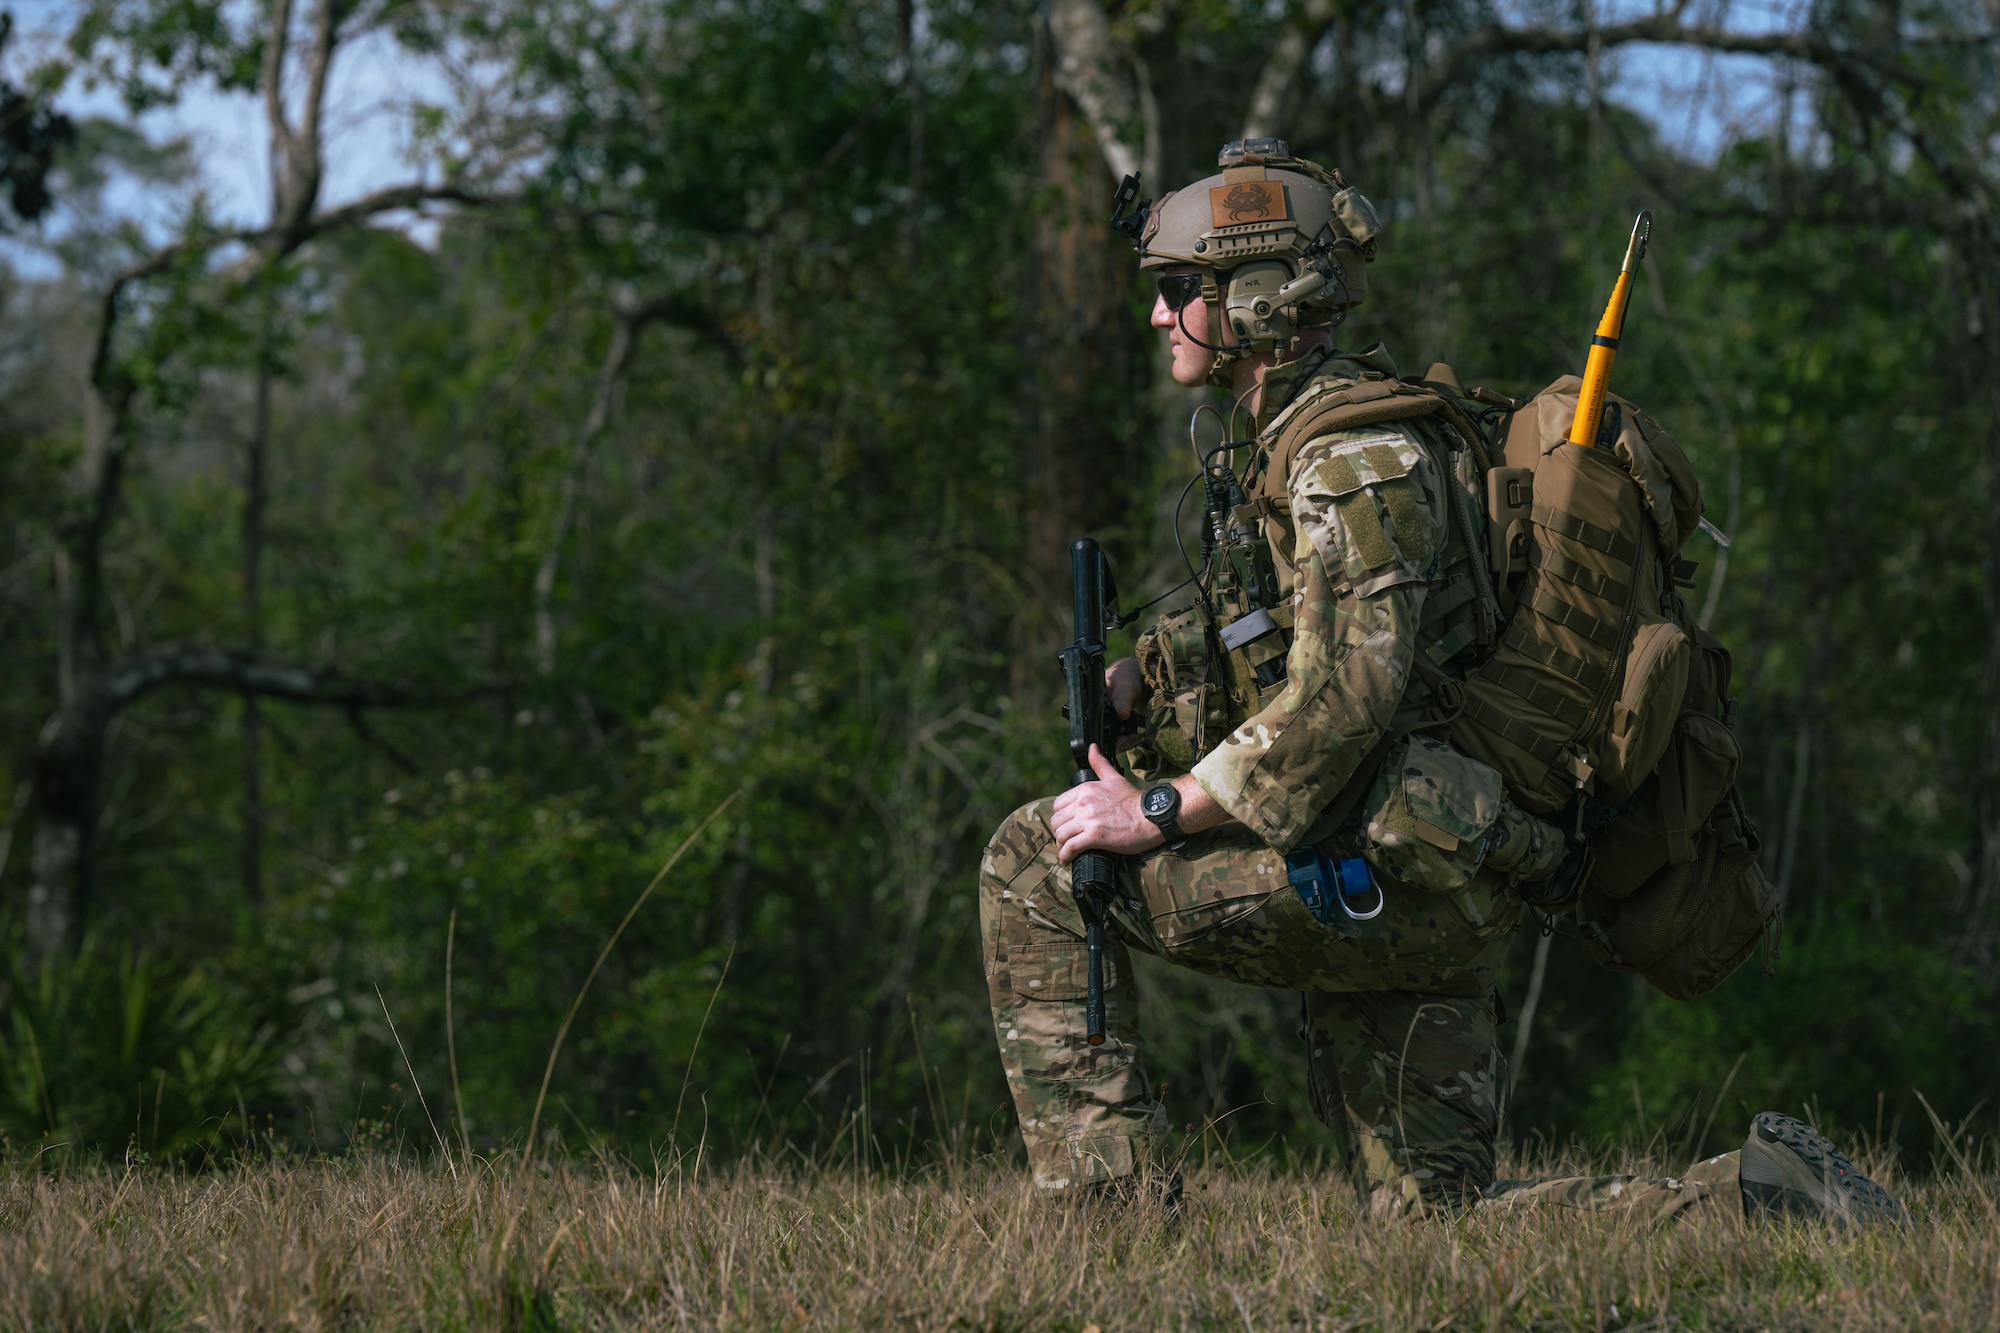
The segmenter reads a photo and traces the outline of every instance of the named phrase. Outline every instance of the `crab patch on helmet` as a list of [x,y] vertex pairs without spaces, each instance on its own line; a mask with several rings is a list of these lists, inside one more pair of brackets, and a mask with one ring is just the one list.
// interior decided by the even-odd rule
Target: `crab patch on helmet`
[[1219,228],[1246,224],[1288,220],[1291,216],[1286,190],[1280,182],[1267,181],[1238,181],[1208,190],[1213,228]]

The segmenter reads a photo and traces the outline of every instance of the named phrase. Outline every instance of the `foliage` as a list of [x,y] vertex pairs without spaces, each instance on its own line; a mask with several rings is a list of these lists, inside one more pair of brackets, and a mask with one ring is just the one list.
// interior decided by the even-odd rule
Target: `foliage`
[[249,1138],[278,1085],[279,1071],[273,1039],[287,1020],[284,1002],[244,991],[199,969],[181,972],[151,951],[121,947],[94,930],[71,957],[50,960],[35,972],[16,965],[7,980],[7,1029],[0,1042],[0,1143],[9,1153],[36,1156],[61,1147],[123,1149],[128,1161],[212,1157]]

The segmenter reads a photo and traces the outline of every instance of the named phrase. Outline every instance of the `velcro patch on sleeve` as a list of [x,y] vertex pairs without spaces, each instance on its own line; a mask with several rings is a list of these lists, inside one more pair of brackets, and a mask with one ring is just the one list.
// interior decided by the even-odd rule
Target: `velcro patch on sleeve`
[[1327,494],[1334,497],[1341,497],[1360,490],[1365,483],[1355,470],[1347,455],[1335,455],[1316,464],[1314,470],[1314,479]]
[[1300,536],[1319,545],[1331,572],[1334,566],[1365,595],[1367,585],[1421,577],[1434,555],[1433,516],[1427,513],[1420,468],[1424,456],[1417,442],[1399,431],[1371,430],[1335,434],[1314,439],[1300,449],[1294,479],[1295,503],[1326,516],[1317,522],[1309,512],[1300,521]]
[[1395,561],[1395,553],[1388,541],[1372,499],[1366,493],[1356,493],[1336,500],[1335,507],[1347,536],[1361,559],[1364,570],[1370,571],[1384,567]]
[[1378,478],[1388,480],[1403,477],[1409,473],[1413,459],[1405,457],[1391,444],[1380,442],[1373,442],[1362,445],[1361,453]]

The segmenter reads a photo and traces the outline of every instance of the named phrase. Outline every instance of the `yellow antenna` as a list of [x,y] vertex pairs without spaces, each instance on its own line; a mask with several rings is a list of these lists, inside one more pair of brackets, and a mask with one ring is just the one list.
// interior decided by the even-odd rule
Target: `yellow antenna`
[[1651,211],[1642,211],[1635,221],[1627,251],[1611,297],[1591,344],[1576,411],[1567,437],[1570,442],[1587,447],[1595,446],[1605,404],[1610,372],[1615,361],[1629,300],[1632,277],[1646,250],[1652,223]]

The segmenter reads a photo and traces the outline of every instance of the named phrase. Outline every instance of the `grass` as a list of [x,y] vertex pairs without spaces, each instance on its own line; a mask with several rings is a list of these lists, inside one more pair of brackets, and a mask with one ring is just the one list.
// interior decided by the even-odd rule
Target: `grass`
[[1182,1220],[1170,1226],[1154,1204],[1076,1209],[1038,1197],[1017,1169],[991,1161],[898,1176],[807,1166],[676,1164],[431,1162],[380,1156],[246,1163],[209,1173],[138,1169],[0,1167],[0,1326],[9,1329],[554,1329],[558,1328],[1119,1330],[1124,1329],[1884,1329],[1967,1330],[2000,1328],[2000,1177],[1960,1167],[1899,1189],[1917,1216],[1913,1231],[1843,1234],[1815,1226],[1750,1225],[1721,1211],[1652,1229],[1602,1217],[1555,1211],[1367,1226],[1340,1178],[1301,1168],[1213,1165],[1192,1171]]

